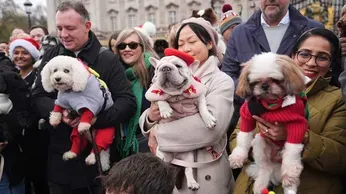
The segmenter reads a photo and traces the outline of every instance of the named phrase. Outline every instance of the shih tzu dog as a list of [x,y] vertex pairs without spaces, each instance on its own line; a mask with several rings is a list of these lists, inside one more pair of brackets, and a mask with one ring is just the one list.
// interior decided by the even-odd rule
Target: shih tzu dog
[[[206,126],[211,130],[216,124],[216,120],[208,110],[205,97],[207,91],[207,87],[201,83],[199,79],[193,76],[191,71],[189,68],[190,65],[198,65],[200,61],[196,61],[192,56],[172,48],[168,48],[164,50],[165,57],[160,60],[154,58],[150,58],[150,62],[155,68],[155,75],[152,82],[153,82],[152,86],[146,92],[145,97],[152,102],[157,102],[162,119],[158,124],[168,122],[193,115],[199,112]],[[199,185],[194,178],[192,168],[186,166],[185,173],[188,188],[192,190],[198,190],[200,186]],[[188,107],[182,107],[182,112],[175,111],[171,108],[170,103],[176,103],[185,99],[194,99],[194,104]],[[166,162],[171,162],[176,156],[177,154],[159,151],[159,146],[155,154]],[[194,157],[193,152],[186,152],[184,153],[179,153],[179,156],[186,162],[194,163]]]
[[[241,168],[248,159],[248,153],[252,145],[254,162],[247,169],[247,173],[255,179],[254,188],[254,194],[261,194],[262,190],[268,187],[270,182],[276,185],[281,182],[286,194],[296,193],[300,182],[299,178],[303,169],[303,165],[301,159],[301,155],[303,148],[303,143],[308,124],[305,115],[305,110],[306,98],[303,92],[305,88],[304,77],[303,73],[293,60],[287,56],[270,53],[262,53],[253,57],[250,61],[245,64],[240,76],[238,87],[236,93],[240,96],[246,99],[240,110],[240,131],[237,135],[237,144],[229,157],[230,165],[233,168]],[[255,135],[254,131],[256,127],[256,120],[252,117],[254,114],[271,123],[277,122],[283,124],[287,132],[287,137],[286,141],[274,141],[275,144],[283,148],[282,153],[282,163],[278,163],[271,161],[270,154],[273,147],[266,143],[265,136],[269,131],[261,132]]]

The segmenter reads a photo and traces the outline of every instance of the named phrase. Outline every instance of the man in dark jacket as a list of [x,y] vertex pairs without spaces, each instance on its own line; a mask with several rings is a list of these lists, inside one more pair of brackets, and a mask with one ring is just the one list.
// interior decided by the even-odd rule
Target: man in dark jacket
[[[86,64],[100,74],[100,78],[105,81],[112,95],[114,105],[110,108],[100,113],[97,117],[94,127],[100,129],[113,126],[117,127],[119,123],[129,119],[136,110],[136,103],[129,84],[126,78],[118,57],[109,50],[103,51],[100,43],[97,39],[94,33],[90,30],[91,26],[89,15],[83,4],[79,2],[64,2],[57,7],[56,18],[57,33],[61,43],[44,54],[40,68],[41,70],[49,60],[58,55],[65,55],[79,58]],[[97,175],[97,165],[90,166],[86,166],[84,160],[90,149],[85,149],[76,160],[67,161],[63,161],[62,157],[63,153],[69,150],[71,145],[70,139],[71,127],[78,124],[78,120],[72,120],[65,116],[63,119],[64,123],[54,129],[48,124],[46,124],[50,134],[50,139],[48,163],[48,175],[52,194],[100,193],[101,189],[100,183],[94,180]],[[53,108],[54,102],[56,98],[56,92],[50,93],[45,92],[42,86],[40,74],[36,81],[32,96],[34,103],[39,115],[48,121],[49,115]]]
[[[227,45],[227,49],[222,62],[222,70],[230,76],[231,76],[237,87],[238,80],[241,70],[240,64],[246,62],[252,58],[255,54],[259,54],[263,52],[272,52],[280,54],[290,55],[291,50],[297,40],[301,35],[301,34],[309,29],[317,27],[324,27],[321,23],[306,18],[296,9],[291,5],[289,5],[289,0],[261,0],[261,9],[252,15],[248,21],[235,27]],[[239,109],[244,100],[236,95],[234,105],[235,109],[230,128],[228,133],[231,134],[238,121],[239,115]]]

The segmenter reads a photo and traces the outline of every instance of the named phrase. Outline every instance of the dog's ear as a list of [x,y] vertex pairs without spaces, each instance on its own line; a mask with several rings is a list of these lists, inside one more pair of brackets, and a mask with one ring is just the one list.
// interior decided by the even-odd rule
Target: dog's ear
[[50,79],[51,75],[51,67],[53,67],[53,66],[49,61],[43,68],[41,72],[41,77],[42,85],[45,91],[48,92],[53,92],[54,90],[53,84],[52,83]]
[[156,59],[152,57],[150,57],[149,60],[151,64],[154,68],[156,68],[158,63],[159,63],[159,60]]
[[284,76],[284,86],[288,95],[292,95],[297,94],[300,92],[304,91],[305,89],[304,75],[302,70],[294,61],[294,60],[284,55],[278,55],[276,61],[280,66],[282,72]]
[[75,59],[75,61],[76,62],[72,63],[72,79],[73,81],[72,90],[76,92],[79,92],[84,90],[87,84],[88,79],[90,75],[89,71],[86,68],[83,63]]
[[237,95],[243,98],[246,98],[251,96],[252,95],[252,91],[251,90],[248,75],[249,77],[250,72],[250,68],[253,62],[253,59],[252,59],[247,62],[241,65],[243,68],[241,72],[240,76],[238,80],[238,86],[236,92]]

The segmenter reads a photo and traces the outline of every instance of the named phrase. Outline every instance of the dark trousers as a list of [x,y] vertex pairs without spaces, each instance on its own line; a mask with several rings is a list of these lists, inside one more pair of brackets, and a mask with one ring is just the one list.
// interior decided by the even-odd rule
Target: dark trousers
[[90,186],[89,188],[83,188],[73,189],[68,185],[64,185],[52,183],[50,181],[49,185],[50,189],[50,194],[104,194],[104,191],[103,191],[101,186],[99,185]]

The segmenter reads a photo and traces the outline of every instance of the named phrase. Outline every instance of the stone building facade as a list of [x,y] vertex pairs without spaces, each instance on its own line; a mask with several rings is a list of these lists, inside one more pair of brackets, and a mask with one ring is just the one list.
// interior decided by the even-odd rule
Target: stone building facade
[[[102,40],[102,37],[107,38],[113,32],[125,28],[138,26],[142,24],[146,21],[151,21],[156,25],[158,37],[164,35],[169,24],[180,21],[191,16],[192,10],[207,9],[213,2],[214,9],[218,16],[221,17],[221,8],[224,3],[230,3],[234,8],[236,10],[240,12],[244,21],[248,19],[257,8],[259,5],[259,0],[197,0],[82,0],[90,14],[92,25],[92,29]],[[57,7],[63,0],[47,0],[48,26],[49,33],[55,33],[56,29],[55,24],[55,11]]]

